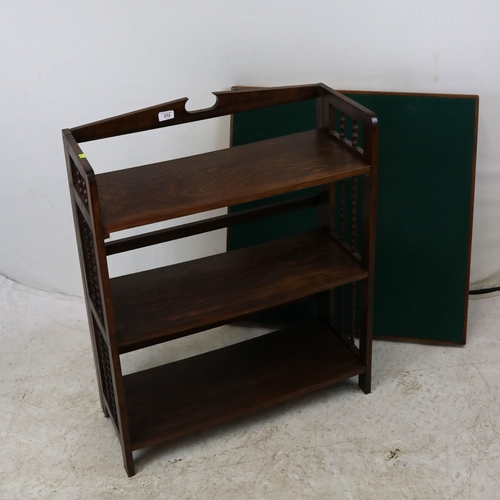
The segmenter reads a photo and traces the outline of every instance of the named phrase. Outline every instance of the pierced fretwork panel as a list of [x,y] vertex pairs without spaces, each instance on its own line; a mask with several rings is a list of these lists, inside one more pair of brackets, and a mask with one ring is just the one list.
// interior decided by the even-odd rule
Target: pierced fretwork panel
[[358,147],[359,129],[358,121],[354,119],[352,121],[352,131],[351,138],[352,145],[355,149],[356,148]]
[[337,238],[353,254],[361,254],[362,230],[361,218],[362,210],[362,191],[363,179],[361,176],[353,178],[342,180],[335,183],[334,192],[334,208],[333,231]]
[[70,160],[73,185],[79,197],[86,208],[89,209],[89,204],[86,181],[72,160]]
[[[336,182],[334,188],[334,201],[333,234],[346,250],[361,260],[362,246],[362,197],[363,176],[347,179]],[[356,283],[336,288],[334,292],[334,328],[351,343],[354,343],[354,339],[359,337],[360,284]]]
[[114,390],[111,368],[109,348],[105,340],[95,319],[93,317],[93,328],[98,359],[103,394],[115,423],[118,429],[118,422]]
[[92,231],[78,208],[78,218],[85,271],[87,285],[89,297],[100,320],[104,325],[104,317],[100,290],[98,278],[97,266],[92,233]]

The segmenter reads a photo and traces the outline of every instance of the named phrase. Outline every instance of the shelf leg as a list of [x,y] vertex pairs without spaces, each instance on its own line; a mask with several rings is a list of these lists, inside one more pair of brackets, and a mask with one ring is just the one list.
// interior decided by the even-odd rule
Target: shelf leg
[[365,394],[369,394],[371,391],[371,374],[364,373],[364,374],[359,375],[359,377],[358,384],[360,388]]
[[124,467],[128,477],[131,477],[135,475],[135,467],[134,462],[133,455],[131,450],[126,449],[122,446],[123,459],[124,463]]

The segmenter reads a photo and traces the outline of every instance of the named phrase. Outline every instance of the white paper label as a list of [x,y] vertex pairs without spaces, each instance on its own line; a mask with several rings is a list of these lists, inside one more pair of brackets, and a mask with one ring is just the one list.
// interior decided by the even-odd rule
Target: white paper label
[[169,120],[174,118],[174,110],[170,110],[168,111],[159,112],[158,114],[159,122]]

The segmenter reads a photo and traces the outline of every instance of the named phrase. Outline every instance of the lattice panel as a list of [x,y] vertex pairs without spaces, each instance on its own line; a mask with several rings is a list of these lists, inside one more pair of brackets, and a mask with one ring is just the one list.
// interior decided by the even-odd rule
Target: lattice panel
[[89,209],[89,203],[87,190],[87,186],[85,180],[78,169],[71,160],[71,169],[73,181],[73,185],[81,200],[86,208]]
[[[335,182],[333,200],[333,233],[338,241],[343,245],[345,249],[359,259],[362,246],[362,226],[361,221],[362,195],[363,177],[349,178]],[[349,343],[354,344],[354,339],[359,336],[360,322],[360,288],[359,283],[353,283],[336,288],[334,294],[334,325],[336,329]],[[346,130],[345,121],[345,115],[339,119],[340,134],[345,135]],[[357,123],[353,121],[353,140],[356,144],[358,138]]]
[[357,242],[358,220],[358,195],[357,186],[358,182],[356,177],[351,180],[351,243],[351,250],[354,254],[357,249]]
[[342,180],[335,183],[334,191],[333,220],[334,225],[333,230],[337,237],[346,246],[344,247],[354,254],[360,254],[362,245],[362,226],[361,222],[362,206],[362,197],[363,177],[356,177],[354,178]]
[[329,107],[329,127],[330,133],[349,146],[362,153],[364,132],[363,129],[363,123],[360,123],[355,119],[331,105]]
[[353,119],[352,122],[352,146],[355,148],[359,147],[358,146],[358,139],[359,135],[358,124],[357,120]]
[[339,333],[351,343],[354,343],[354,338],[359,334],[359,301],[360,289],[358,283],[353,283],[351,284],[342,286],[335,289],[335,316],[334,325]]
[[346,209],[346,195],[345,190],[346,181],[344,180],[339,181],[340,196],[338,197],[339,205],[339,236],[342,242],[345,240],[345,223],[346,213],[345,215]]
[[97,351],[103,393],[109,409],[116,425],[118,428],[118,421],[117,414],[111,367],[109,350],[98,325],[96,321],[93,318],[93,327]]
[[[339,181],[335,183],[334,206],[334,231],[340,241],[354,254],[359,253],[361,233],[361,228],[359,219],[360,209],[360,198],[362,183],[362,178],[352,178]],[[362,146],[364,141],[363,123],[361,123],[344,112],[337,109],[331,104],[329,106],[328,127],[331,134],[348,146],[355,149],[359,153],[363,152]]]
[[97,266],[92,232],[86,221],[78,209],[78,215],[84,261],[87,285],[90,299],[102,323],[104,324],[104,317],[100,290],[98,278]]
[[345,139],[345,134],[346,120],[346,116],[344,112],[342,112],[341,111],[340,116],[339,135],[341,139]]

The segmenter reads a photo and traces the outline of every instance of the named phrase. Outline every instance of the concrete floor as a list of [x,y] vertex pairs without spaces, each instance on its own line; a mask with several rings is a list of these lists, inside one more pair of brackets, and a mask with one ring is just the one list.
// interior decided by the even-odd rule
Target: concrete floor
[[[0,499],[21,499],[227,499],[489,499],[499,498],[498,481],[500,474],[500,332],[500,296],[470,300],[468,340],[466,348],[447,348],[375,341],[373,393],[366,396],[351,381],[233,423],[170,444],[140,451],[136,456],[136,476],[128,480],[123,468],[120,447],[110,422],[101,415],[84,306],[82,299],[44,293],[0,278]],[[146,350],[138,356],[127,355],[123,362],[128,370],[188,355],[203,346],[211,347],[257,333],[225,327],[193,338],[181,339],[159,350]]]

